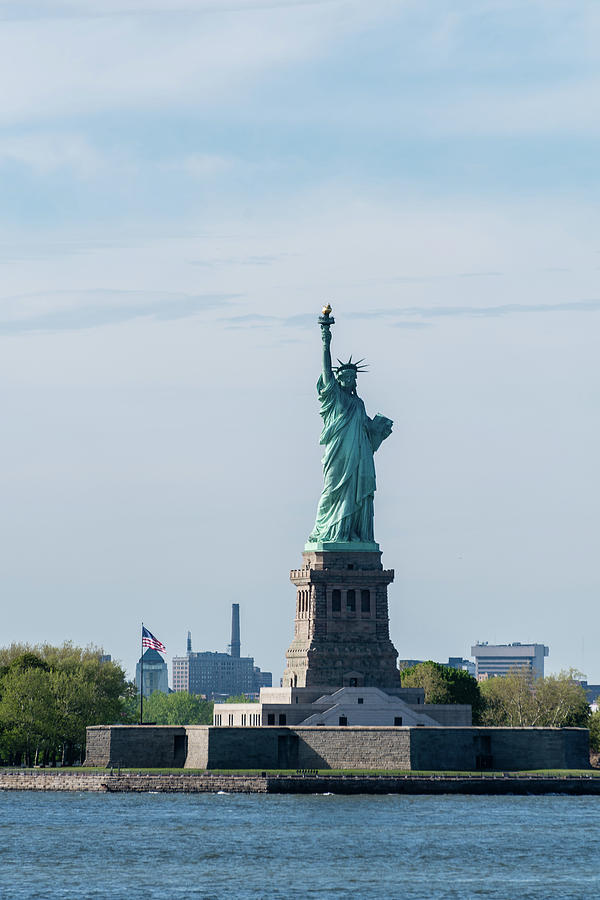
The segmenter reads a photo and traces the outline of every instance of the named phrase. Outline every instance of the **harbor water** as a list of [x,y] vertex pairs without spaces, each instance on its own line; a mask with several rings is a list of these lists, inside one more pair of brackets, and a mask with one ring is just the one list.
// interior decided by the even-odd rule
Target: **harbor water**
[[600,798],[564,796],[360,796],[310,795],[34,793],[0,792],[0,899],[19,898],[146,898],[287,898],[540,898],[596,898],[600,893]]

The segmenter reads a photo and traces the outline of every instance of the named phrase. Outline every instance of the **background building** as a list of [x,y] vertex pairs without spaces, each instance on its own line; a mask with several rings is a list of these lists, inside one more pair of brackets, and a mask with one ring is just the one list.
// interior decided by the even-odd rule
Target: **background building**
[[192,651],[191,633],[188,632],[186,656],[172,658],[172,678],[173,690],[205,695],[209,699],[223,699],[229,696],[242,694],[249,695],[257,695],[262,687],[272,687],[272,673],[263,671],[254,664],[254,657],[241,657],[239,604],[232,604],[232,627],[231,640],[228,653],[207,651],[197,652]]
[[136,685],[139,694],[142,668],[141,662],[143,658],[143,696],[146,697],[157,691],[165,693],[169,693],[168,682],[168,668],[166,663],[158,651],[148,648],[138,662],[136,666]]
[[480,681],[482,678],[506,675],[512,669],[526,667],[530,669],[536,678],[544,676],[544,658],[549,655],[549,648],[542,644],[524,644],[516,642],[504,645],[490,645],[485,641],[484,643],[478,643],[470,649],[476,663],[476,676]]
[[600,684],[589,684],[586,680],[582,680],[579,682],[585,691],[587,700],[590,705],[594,705],[600,696]]
[[420,664],[424,662],[424,660],[416,659],[399,659],[397,664],[400,671]]
[[476,676],[476,668],[475,663],[470,660],[459,657],[450,657],[446,667],[464,671],[473,676]]
[[[446,667],[465,671],[475,677],[476,671],[475,663],[470,660],[459,657],[449,657],[448,662],[446,663],[441,663],[439,664]],[[407,668],[421,664],[426,661],[423,660],[411,659],[403,659],[398,661],[398,667],[401,671]]]

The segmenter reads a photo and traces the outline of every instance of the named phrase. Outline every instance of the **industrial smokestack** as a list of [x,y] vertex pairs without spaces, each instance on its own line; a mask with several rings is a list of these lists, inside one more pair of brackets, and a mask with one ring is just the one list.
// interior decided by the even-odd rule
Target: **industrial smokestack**
[[190,654],[192,651],[192,644],[191,631],[188,630],[187,637],[187,654]]
[[240,642],[240,630],[239,607],[239,603],[232,603],[232,619],[231,634],[230,655],[236,658],[240,658],[240,651],[241,647]]

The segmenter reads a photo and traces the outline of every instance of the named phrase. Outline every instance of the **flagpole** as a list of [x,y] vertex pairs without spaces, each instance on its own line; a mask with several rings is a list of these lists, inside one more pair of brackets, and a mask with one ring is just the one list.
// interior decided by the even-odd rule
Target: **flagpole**
[[141,639],[142,643],[141,646],[140,669],[140,725],[144,724],[143,723],[143,686],[144,688],[143,679],[143,656],[144,652],[143,641],[143,621],[142,624],[142,635]]

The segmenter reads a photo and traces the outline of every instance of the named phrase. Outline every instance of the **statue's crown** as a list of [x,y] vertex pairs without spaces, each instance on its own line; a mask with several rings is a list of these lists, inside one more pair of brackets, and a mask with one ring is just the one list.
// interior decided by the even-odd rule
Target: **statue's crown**
[[342,362],[338,357],[339,366],[335,367],[335,372],[339,372],[343,370],[352,370],[355,372],[362,372],[367,371],[367,367],[361,364],[365,362],[364,358],[356,362],[352,362],[352,355],[346,363]]

